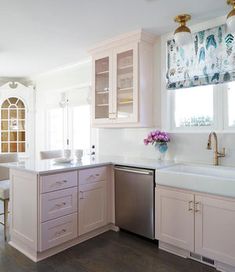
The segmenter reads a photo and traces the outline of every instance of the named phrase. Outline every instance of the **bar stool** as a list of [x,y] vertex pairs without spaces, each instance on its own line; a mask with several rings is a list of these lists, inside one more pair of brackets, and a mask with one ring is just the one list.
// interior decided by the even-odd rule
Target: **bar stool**
[[4,222],[1,222],[0,220],[0,225],[1,223],[4,227],[4,234],[5,242],[7,239],[7,235],[6,230],[8,222],[8,210],[9,196],[9,192],[10,184],[9,180],[2,180],[4,181],[0,181],[0,200],[3,201],[4,208],[4,212],[2,213],[0,213],[0,215],[4,215]]
[[[0,222],[4,227],[4,234],[5,242],[7,239],[7,232],[8,218],[9,194],[10,188],[9,173],[9,169],[4,167],[0,166],[0,201],[4,202],[3,203],[4,209],[3,213],[0,213],[0,215],[4,215],[4,221],[2,222]],[[18,160],[18,155],[16,154],[1,154],[0,157],[0,163],[6,163],[17,162]]]

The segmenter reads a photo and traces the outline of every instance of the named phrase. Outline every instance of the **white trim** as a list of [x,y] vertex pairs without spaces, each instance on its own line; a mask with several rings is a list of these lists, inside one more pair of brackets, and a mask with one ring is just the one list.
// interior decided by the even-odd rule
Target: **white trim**
[[82,65],[91,63],[91,57],[90,57],[85,58],[85,59],[78,62],[66,64],[49,70],[48,71],[37,74],[30,77],[31,78],[35,81],[35,80],[39,80],[41,77],[48,76],[54,73],[60,72],[65,70],[70,69],[81,66]]

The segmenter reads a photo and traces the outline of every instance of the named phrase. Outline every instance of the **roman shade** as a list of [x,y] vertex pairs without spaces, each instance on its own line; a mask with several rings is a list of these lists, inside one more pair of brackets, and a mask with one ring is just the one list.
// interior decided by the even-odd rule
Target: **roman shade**
[[192,34],[192,42],[183,47],[177,45],[174,40],[167,41],[167,89],[172,89],[187,88],[204,85],[224,83],[235,80],[235,42],[234,35],[230,33],[227,33],[226,25],[221,25],[216,27],[205,30]]

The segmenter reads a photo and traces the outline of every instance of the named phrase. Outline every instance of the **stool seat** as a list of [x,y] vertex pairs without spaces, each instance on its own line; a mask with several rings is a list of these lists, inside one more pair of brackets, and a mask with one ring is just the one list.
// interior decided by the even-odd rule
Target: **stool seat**
[[8,180],[4,180],[0,181],[0,199],[5,200],[9,199],[9,195],[10,181]]

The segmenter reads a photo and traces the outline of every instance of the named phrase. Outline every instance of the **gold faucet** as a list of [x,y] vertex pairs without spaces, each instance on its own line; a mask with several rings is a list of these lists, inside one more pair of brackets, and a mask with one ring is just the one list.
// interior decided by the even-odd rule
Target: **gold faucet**
[[218,141],[217,134],[215,132],[211,132],[209,135],[207,146],[207,149],[210,150],[212,149],[211,146],[211,141],[213,135],[214,139],[214,146],[213,148],[214,153],[213,164],[217,166],[218,164],[219,166],[219,158],[221,157],[225,157],[225,148],[223,148],[221,153],[219,152],[218,151]]

